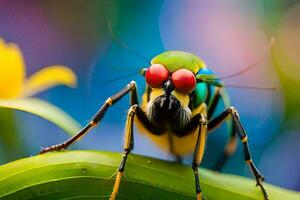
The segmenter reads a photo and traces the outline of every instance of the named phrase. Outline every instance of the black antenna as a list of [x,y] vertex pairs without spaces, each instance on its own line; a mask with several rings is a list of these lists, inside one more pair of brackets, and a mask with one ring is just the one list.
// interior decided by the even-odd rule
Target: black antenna
[[144,76],[147,69],[148,68],[143,68],[138,71],[138,72],[136,71],[132,73],[126,74],[122,76],[117,77],[113,79],[102,81],[102,83],[110,83],[121,80],[125,79],[129,77],[134,77],[132,76],[140,75]]
[[141,74],[139,72],[135,72],[133,73],[126,74],[122,76],[120,76],[118,77],[113,79],[102,81],[102,83],[107,84],[107,83],[111,83],[117,81],[122,80],[126,78],[135,76]]
[[151,65],[151,62],[145,57],[140,54],[134,50],[130,48],[123,42],[121,40],[113,31],[112,28],[111,23],[109,20],[108,23],[109,32],[112,38],[113,39],[122,47],[126,49],[136,56],[145,61],[150,65]]
[[273,36],[270,40],[269,44],[265,50],[264,51],[263,55],[254,63],[250,65],[244,69],[240,71],[230,75],[224,77],[218,78],[223,80],[225,79],[228,79],[233,77],[238,76],[254,68],[260,63],[262,59],[266,57],[266,53],[267,54],[269,49],[272,47],[275,42],[275,38]]
[[277,89],[275,88],[260,87],[252,86],[245,86],[235,85],[229,84],[225,84],[226,87],[238,88],[245,89],[261,90],[266,90],[273,91]]

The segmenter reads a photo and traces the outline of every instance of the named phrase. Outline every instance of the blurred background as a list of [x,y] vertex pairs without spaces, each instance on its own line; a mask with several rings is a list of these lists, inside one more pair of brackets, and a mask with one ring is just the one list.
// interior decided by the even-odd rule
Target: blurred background
[[[83,125],[89,122],[90,117],[97,111],[106,98],[123,87],[132,79],[138,83],[139,94],[141,95],[145,86],[143,78],[136,72],[143,67],[147,67],[148,63],[136,56],[113,40],[106,24],[110,22],[114,31],[129,47],[150,60],[156,55],[166,50],[180,50],[192,52],[202,58],[206,63],[218,76],[223,77],[236,73],[260,60],[258,65],[248,72],[223,81],[228,84],[239,86],[250,86],[276,88],[275,90],[255,90],[227,87],[233,105],[237,108],[248,135],[254,161],[268,182],[283,187],[300,191],[300,91],[300,0],[262,0],[258,1],[220,0],[189,0],[185,1],[175,0],[129,0],[125,1],[87,0],[56,0],[32,1],[13,0],[0,2],[0,36],[7,42],[13,42],[19,45],[23,53],[28,76],[46,66],[57,64],[65,65],[73,69],[78,77],[78,85],[74,90],[63,85],[35,95],[61,108]],[[27,113],[1,109],[0,125],[0,164],[39,153],[40,146],[48,146],[66,140],[69,136],[53,124],[43,119]],[[123,132],[127,110],[129,106],[129,99],[127,96],[109,110],[100,125],[70,149],[94,149],[110,151],[122,151]],[[210,167],[222,151],[227,138],[226,127],[222,127],[210,135],[202,167]],[[158,149],[146,138],[136,134],[134,153],[170,160],[174,159]],[[252,177],[251,173],[244,161],[240,143],[237,151],[230,159],[222,172]],[[272,36],[276,41],[272,48],[268,48]],[[18,134],[7,135],[8,129]],[[13,141],[14,145],[8,145],[4,141]],[[184,162],[191,163],[188,156]],[[125,75],[137,73],[127,78]],[[7,118],[14,119],[8,123]],[[220,105],[219,110],[223,109]]]

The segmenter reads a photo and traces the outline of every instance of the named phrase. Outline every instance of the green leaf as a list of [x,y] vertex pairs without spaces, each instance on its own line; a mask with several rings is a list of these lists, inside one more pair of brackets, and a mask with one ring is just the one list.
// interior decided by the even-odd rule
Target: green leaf
[[[20,200],[25,199],[53,200],[68,199],[108,199],[113,187],[113,177],[121,160],[122,155],[118,153],[91,151],[64,151],[45,154],[23,159],[0,166],[0,200],[12,199],[16,199]],[[195,195],[194,176],[190,166],[184,166],[177,163],[159,160],[152,158],[135,155],[130,155],[128,159],[125,172],[125,176],[123,176],[117,198],[130,200],[139,199],[147,200],[160,199],[186,199],[195,200]],[[259,188],[255,186],[255,181],[247,178],[213,172],[209,170],[200,169],[200,181],[203,192],[207,200],[263,200],[262,194]],[[266,188],[271,200],[300,200],[300,194],[296,192],[291,191],[267,184],[265,184]]]
[[19,99],[0,99],[0,108],[7,108],[19,110],[31,113],[41,117],[53,123],[58,126],[70,135],[73,136],[77,132],[80,130],[81,126],[73,119],[69,115],[59,108],[47,102],[40,99],[34,98],[23,98]]
[[19,159],[27,155],[28,155],[28,151],[27,146],[23,141],[23,137],[25,137],[26,136],[20,134],[15,117],[15,112],[12,111],[14,110],[8,109],[0,109],[0,165],[7,162]]

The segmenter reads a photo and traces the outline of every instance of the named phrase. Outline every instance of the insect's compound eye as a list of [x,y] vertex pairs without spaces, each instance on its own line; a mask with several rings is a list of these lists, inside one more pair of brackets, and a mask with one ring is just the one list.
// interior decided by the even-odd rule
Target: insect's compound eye
[[147,70],[145,74],[146,81],[149,86],[153,88],[161,87],[165,81],[167,81],[169,77],[169,72],[163,65],[159,64],[152,64]]
[[175,88],[180,91],[187,94],[193,91],[195,87],[196,83],[196,79],[193,73],[190,71],[186,69],[180,69],[172,73],[171,78],[172,81]]

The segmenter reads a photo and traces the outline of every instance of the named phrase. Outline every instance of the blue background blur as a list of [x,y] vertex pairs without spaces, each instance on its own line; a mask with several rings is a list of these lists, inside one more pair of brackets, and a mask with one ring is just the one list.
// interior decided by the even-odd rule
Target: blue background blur
[[[248,134],[254,161],[269,183],[300,191],[300,135],[299,112],[300,58],[300,2],[295,0],[286,1],[274,0],[253,1],[191,0],[184,1],[176,0],[163,0],[93,1],[66,1],[57,0],[45,1],[19,1],[15,0],[0,2],[0,36],[8,42],[15,42],[21,47],[26,63],[28,76],[46,66],[56,64],[63,64],[73,69],[78,77],[78,86],[75,90],[60,85],[37,96],[56,105],[84,125],[97,110],[107,97],[120,89],[132,79],[138,83],[139,94],[144,90],[144,79],[138,75],[111,82],[105,82],[137,71],[143,67],[147,67],[147,63],[120,46],[110,37],[106,22],[111,21],[113,30],[128,46],[149,59],[165,50],[182,50],[194,53],[203,59],[212,70],[221,77],[235,73],[254,63],[265,54],[271,36],[276,38],[275,44],[255,68],[245,74],[223,81],[229,84],[247,86],[276,87],[275,91],[248,90],[228,87],[228,92],[231,97],[232,103],[239,111],[243,123]],[[72,147],[72,149],[96,149],[112,151],[121,151],[124,125],[127,110],[129,106],[129,98],[126,97],[110,109],[99,127],[95,129],[81,141]],[[67,134],[49,122],[27,113],[17,112],[17,121],[25,149],[24,157],[38,153],[40,147],[59,143],[68,138]],[[203,167],[209,167],[221,153],[227,138],[225,126],[209,136]],[[134,153],[172,160],[171,156],[162,152],[139,134],[136,134]],[[247,176],[252,176],[243,160],[241,144],[222,171]],[[7,162],[2,158],[1,163]]]

